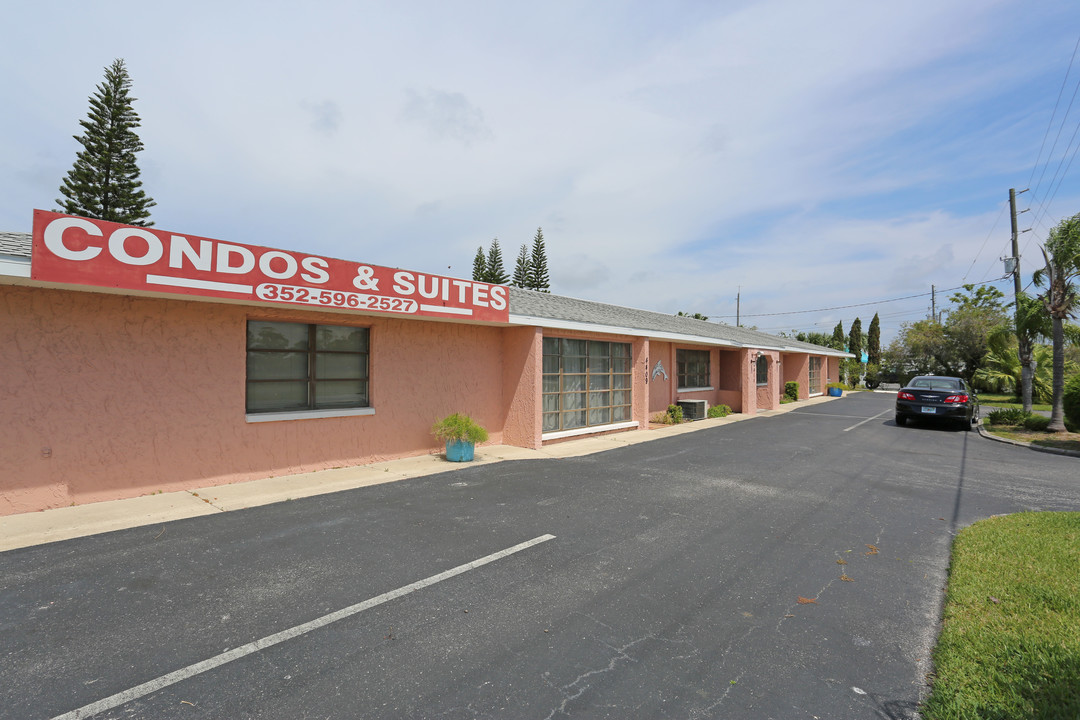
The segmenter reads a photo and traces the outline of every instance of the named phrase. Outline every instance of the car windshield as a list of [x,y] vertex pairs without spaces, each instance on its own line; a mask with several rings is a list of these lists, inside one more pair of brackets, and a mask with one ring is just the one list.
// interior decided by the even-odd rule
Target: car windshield
[[935,390],[961,390],[959,380],[948,378],[918,378],[911,383],[911,387],[915,388]]

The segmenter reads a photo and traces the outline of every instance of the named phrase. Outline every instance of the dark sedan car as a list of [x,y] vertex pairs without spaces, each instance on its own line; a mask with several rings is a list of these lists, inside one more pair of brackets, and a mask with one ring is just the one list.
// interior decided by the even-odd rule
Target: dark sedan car
[[939,376],[916,376],[897,393],[895,419],[897,425],[904,426],[909,419],[927,420],[956,423],[966,430],[977,424],[979,416],[977,396],[962,378]]

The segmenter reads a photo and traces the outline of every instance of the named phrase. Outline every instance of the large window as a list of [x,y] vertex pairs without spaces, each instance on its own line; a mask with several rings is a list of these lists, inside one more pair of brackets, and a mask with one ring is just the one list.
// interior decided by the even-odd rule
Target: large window
[[369,330],[365,328],[251,320],[247,324],[247,377],[246,408],[248,413],[253,413],[369,407]]
[[810,357],[809,361],[808,384],[810,393],[820,393],[822,388],[821,383],[821,370],[822,358],[818,357]]
[[692,388],[703,388],[710,387],[710,350],[698,350],[676,349],[676,363],[677,385],[679,389]]
[[631,378],[630,345],[626,343],[544,337],[543,343],[543,432],[551,432],[631,420]]

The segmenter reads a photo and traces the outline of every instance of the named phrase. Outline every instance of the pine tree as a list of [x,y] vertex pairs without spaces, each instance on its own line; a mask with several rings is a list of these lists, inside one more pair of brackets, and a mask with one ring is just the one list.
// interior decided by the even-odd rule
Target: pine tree
[[527,245],[522,244],[516,263],[513,277],[511,284],[522,289],[528,287],[529,277],[531,266]]
[[117,59],[105,71],[105,78],[91,97],[88,118],[79,122],[85,133],[75,138],[83,147],[59,189],[64,198],[56,200],[62,212],[137,226],[151,226],[149,209],[157,204],[141,188],[140,172],[134,155],[144,149],[135,129],[140,126],[139,115],[131,108],[135,98],[129,96],[131,81],[123,60]]
[[843,330],[842,321],[840,321],[834,329],[830,341],[830,346],[834,349],[843,351],[845,348],[845,338]]
[[867,345],[868,363],[879,366],[881,362],[880,332],[879,313],[875,313],[868,330],[867,341]]
[[499,244],[497,238],[493,239],[489,250],[486,263],[487,267],[487,277],[484,281],[495,284],[505,284],[509,281],[509,277],[506,273]]
[[539,226],[533,242],[531,255],[528,288],[542,292],[549,292],[550,282],[542,230]]
[[473,281],[487,282],[488,270],[483,247],[480,245],[474,258],[472,276]]
[[863,350],[863,338],[861,328],[861,320],[857,317],[850,326],[848,338],[848,352],[854,354],[856,362],[861,362],[861,354]]

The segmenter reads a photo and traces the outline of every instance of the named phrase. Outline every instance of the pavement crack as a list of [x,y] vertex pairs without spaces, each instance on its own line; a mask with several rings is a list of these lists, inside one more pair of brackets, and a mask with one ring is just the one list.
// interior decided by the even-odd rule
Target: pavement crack
[[624,661],[634,663],[639,662],[627,653],[630,649],[639,644],[654,637],[650,634],[636,639],[620,647],[615,647],[601,640],[600,644],[610,649],[613,654],[606,666],[591,670],[581,674],[573,681],[565,685],[557,686],[548,679],[545,673],[545,682],[557,690],[563,697],[563,701],[546,716],[544,720],[550,720],[557,715],[568,715],[567,706],[572,702],[583,695],[592,685],[586,680],[595,676],[605,674],[614,670],[619,663]]

